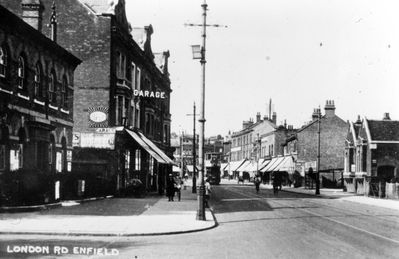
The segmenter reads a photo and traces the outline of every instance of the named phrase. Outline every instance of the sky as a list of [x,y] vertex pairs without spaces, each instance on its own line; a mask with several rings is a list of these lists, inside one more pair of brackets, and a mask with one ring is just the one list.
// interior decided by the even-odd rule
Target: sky
[[[337,115],[344,120],[355,121],[358,115],[371,119],[382,119],[384,113],[388,112],[392,120],[399,120],[399,14],[399,2],[395,0],[251,0],[243,1],[221,0],[208,0],[207,23],[223,25],[228,27],[207,27],[206,51],[205,124],[205,136],[225,135],[242,129],[242,122],[256,116],[259,111],[262,117],[268,114],[268,101],[272,98],[273,110],[277,115],[277,123],[291,125],[298,128],[310,120],[314,108],[320,107],[323,113],[326,100],[334,100]],[[202,44],[201,27],[184,26],[188,23],[202,24],[202,0],[126,0],[127,18],[133,27],[141,27],[151,24],[154,30],[151,43],[153,52],[170,51],[169,68],[172,90],[171,97],[172,132],[192,132],[193,123],[193,104],[196,103],[198,114],[201,92],[201,66],[198,60],[192,60],[191,45]]]

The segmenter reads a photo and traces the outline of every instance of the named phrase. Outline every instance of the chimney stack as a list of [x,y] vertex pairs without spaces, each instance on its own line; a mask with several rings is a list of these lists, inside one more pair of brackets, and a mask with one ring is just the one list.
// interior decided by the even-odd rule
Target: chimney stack
[[319,108],[314,108],[314,110],[312,116],[312,121],[316,121],[319,117],[321,114],[321,112]]
[[356,126],[360,127],[362,124],[362,122],[360,118],[360,115],[358,115],[358,117],[355,123]]
[[259,111],[256,115],[256,123],[260,122],[261,118],[261,115]]
[[327,100],[326,103],[325,108],[324,106],[325,112],[326,117],[333,117],[335,114],[335,105],[333,100]]
[[31,26],[37,30],[41,32],[42,28],[42,15],[44,8],[40,0],[22,0],[21,4],[22,8],[22,19]]
[[277,117],[276,112],[273,112],[272,119],[272,121],[275,125],[277,121]]
[[391,119],[389,113],[384,113],[384,115],[383,120],[386,121],[390,121]]

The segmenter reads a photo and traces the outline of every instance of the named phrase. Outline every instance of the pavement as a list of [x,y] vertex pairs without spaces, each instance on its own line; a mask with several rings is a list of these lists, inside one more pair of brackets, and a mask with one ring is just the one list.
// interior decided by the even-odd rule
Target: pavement
[[[24,208],[19,212],[11,210],[0,213],[0,234],[33,234],[79,236],[131,236],[176,234],[207,230],[217,226],[217,222],[211,210],[206,208],[205,215],[207,220],[196,220],[198,203],[197,195],[192,193],[190,183],[186,188],[182,190],[181,201],[169,202],[166,197],[151,193],[144,198],[117,198],[111,197],[96,199],[63,202],[55,206]],[[345,192],[340,189],[325,189],[321,188],[319,197],[360,203],[392,209],[399,210],[399,201],[367,197]],[[315,196],[315,189],[283,187],[281,191],[298,193]],[[221,184],[234,184],[237,182],[223,179]],[[262,184],[261,189],[272,189],[271,185]],[[244,183],[248,185],[253,185],[253,183]]]
[[196,194],[192,193],[191,188],[182,189],[181,201],[177,201],[176,196],[173,202],[169,202],[167,197],[153,194],[149,194],[144,198],[117,198],[109,197],[105,199],[73,201],[63,202],[61,206],[33,212],[24,212],[20,213],[10,212],[4,212],[0,214],[0,234],[26,234],[62,235],[69,236],[124,236],[155,235],[176,234],[206,230],[215,227],[217,224],[211,211],[206,208],[205,215],[206,220],[196,220],[198,203]]

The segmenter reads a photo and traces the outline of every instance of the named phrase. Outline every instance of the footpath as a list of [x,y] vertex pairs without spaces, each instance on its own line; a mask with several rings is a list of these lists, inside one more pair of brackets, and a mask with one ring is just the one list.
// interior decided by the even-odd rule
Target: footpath
[[[338,189],[320,188],[320,195],[315,196],[315,189],[307,189],[303,187],[296,188],[283,186],[281,191],[290,192],[311,195],[317,197],[335,199],[340,199],[338,200],[353,202],[390,209],[399,210],[399,200],[395,200],[380,198],[369,197],[367,196],[344,192],[342,189]],[[274,189],[271,185],[262,184],[261,187],[267,189]]]
[[153,194],[149,194],[144,198],[108,198],[86,201],[87,200],[63,202],[62,206],[49,208],[33,212],[23,212],[23,213],[3,211],[0,215],[0,234],[34,234],[80,236],[127,236],[150,235],[159,235],[185,233],[210,229],[216,226],[216,222],[212,213],[208,208],[205,212],[206,220],[196,220],[198,203],[196,194],[192,194],[191,187],[187,187],[187,189],[181,191],[181,201],[177,201],[177,196],[172,203],[168,201],[167,197]]

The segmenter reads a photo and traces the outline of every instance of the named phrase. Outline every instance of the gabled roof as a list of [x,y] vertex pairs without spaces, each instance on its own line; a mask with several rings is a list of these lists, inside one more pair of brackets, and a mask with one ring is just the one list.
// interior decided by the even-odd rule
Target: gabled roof
[[366,118],[366,123],[365,125],[366,129],[369,133],[369,141],[377,141],[394,142],[399,141],[399,121],[385,120],[367,120]]

